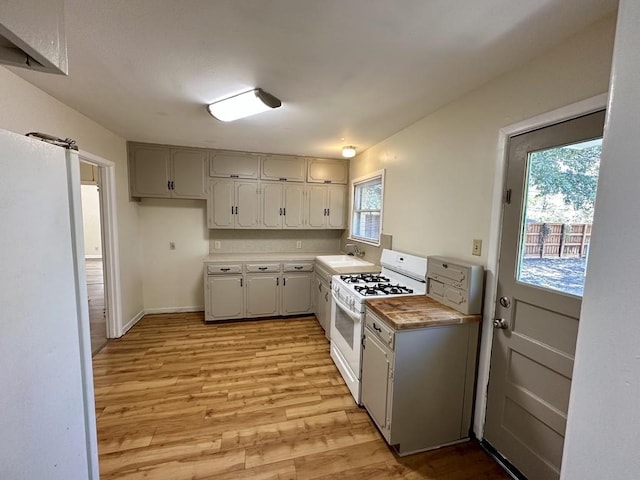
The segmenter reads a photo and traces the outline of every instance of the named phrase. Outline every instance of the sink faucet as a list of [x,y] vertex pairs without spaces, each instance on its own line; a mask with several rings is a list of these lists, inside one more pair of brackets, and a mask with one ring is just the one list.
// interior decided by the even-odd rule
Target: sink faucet
[[365,252],[361,251],[360,248],[357,244],[352,243],[348,243],[345,245],[345,249],[347,249],[348,253],[348,255],[354,255],[358,257],[363,257],[365,253]]

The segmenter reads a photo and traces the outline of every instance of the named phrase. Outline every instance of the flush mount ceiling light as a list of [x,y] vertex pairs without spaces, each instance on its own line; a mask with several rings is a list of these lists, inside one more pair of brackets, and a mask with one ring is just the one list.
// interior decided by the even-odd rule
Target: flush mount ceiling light
[[279,107],[283,104],[279,99],[259,88],[252,90],[218,101],[208,105],[208,110],[211,115],[219,120],[227,122],[250,116],[262,112]]
[[346,158],[353,158],[356,154],[356,147],[354,146],[346,146],[342,147],[342,156]]

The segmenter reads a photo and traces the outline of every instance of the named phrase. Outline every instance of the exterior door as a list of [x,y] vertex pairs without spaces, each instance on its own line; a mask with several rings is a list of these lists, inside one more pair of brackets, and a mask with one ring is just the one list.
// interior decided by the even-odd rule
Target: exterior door
[[604,111],[589,115],[514,137],[510,141],[498,272],[496,309],[484,439],[528,479],[559,479],[576,341],[584,280],[590,228],[598,176],[600,147],[604,120]]

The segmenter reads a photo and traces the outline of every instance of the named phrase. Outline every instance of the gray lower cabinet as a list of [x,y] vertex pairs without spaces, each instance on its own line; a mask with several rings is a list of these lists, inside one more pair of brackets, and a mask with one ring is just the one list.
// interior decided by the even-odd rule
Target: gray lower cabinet
[[474,323],[396,330],[367,309],[365,317],[364,342],[362,370],[362,402],[387,442],[402,456],[458,442],[468,438],[471,422],[475,365],[478,333],[478,324]]
[[312,312],[312,303],[311,296],[313,277],[313,273],[284,273],[282,277],[282,304],[281,315],[307,314]]
[[314,309],[314,313],[325,333],[325,336],[330,340],[331,310],[331,286],[330,288],[331,275],[323,269],[316,265],[316,273],[313,287],[315,292]]
[[206,278],[206,290],[205,321],[212,321],[230,319],[237,319],[244,318],[245,314],[244,305],[244,280],[242,275],[208,275]]
[[304,262],[269,263],[265,262],[249,263],[207,263],[204,270],[205,292],[205,321],[212,321],[232,319],[268,317],[282,315],[300,315],[313,313],[312,291],[314,262]]

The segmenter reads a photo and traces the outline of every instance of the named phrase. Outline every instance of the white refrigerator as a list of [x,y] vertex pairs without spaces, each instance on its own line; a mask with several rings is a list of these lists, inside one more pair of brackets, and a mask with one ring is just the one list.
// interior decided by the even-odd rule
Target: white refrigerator
[[78,152],[0,129],[0,479],[57,479],[64,480],[99,479],[87,297],[84,264]]

